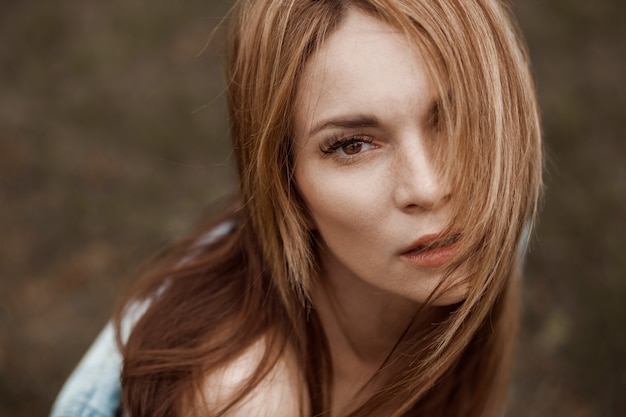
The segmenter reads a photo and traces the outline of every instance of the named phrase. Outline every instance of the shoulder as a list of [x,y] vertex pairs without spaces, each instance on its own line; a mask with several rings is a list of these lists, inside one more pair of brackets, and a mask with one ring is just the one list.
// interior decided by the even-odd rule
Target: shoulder
[[[247,417],[252,415],[262,417],[293,417],[306,415],[308,404],[305,400],[306,390],[294,355],[287,348],[286,351],[256,386],[243,395],[242,399],[227,411],[224,417]],[[201,416],[203,407],[212,410],[224,408],[244,390],[266,355],[266,342],[263,338],[253,344],[234,360],[225,367],[210,375],[205,379],[199,401],[194,405]]]

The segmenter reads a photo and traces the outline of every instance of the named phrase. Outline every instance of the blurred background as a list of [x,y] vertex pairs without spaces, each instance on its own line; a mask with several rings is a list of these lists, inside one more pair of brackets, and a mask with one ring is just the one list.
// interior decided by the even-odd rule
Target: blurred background
[[[207,39],[231,5],[229,0],[108,0],[31,0],[0,2],[0,417],[45,416],[62,383],[111,314],[117,298],[143,260],[174,238],[189,231],[211,203],[226,196],[235,186],[221,71],[223,35],[219,30],[207,48]],[[626,417],[626,140],[626,3],[620,0],[518,0],[512,5],[530,49],[544,120],[547,161],[546,192],[543,210],[527,264],[524,291],[524,320],[508,416]]]

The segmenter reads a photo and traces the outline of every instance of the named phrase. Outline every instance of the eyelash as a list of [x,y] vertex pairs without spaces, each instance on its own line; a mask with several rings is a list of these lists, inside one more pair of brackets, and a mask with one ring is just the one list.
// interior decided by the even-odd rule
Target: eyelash
[[359,152],[353,155],[341,155],[338,151],[342,148],[354,144],[362,143],[371,145],[375,139],[362,134],[355,134],[348,136],[331,138],[320,146],[320,151],[326,156],[333,157],[345,162],[349,162],[355,158],[359,157],[364,151]]

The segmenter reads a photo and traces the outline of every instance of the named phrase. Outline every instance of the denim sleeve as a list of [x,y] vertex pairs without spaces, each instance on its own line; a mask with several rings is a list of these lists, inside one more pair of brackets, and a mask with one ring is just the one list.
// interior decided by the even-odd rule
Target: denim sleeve
[[122,358],[119,350],[116,344],[113,325],[110,321],[102,331],[89,349],[63,387],[56,400],[49,417],[113,417],[117,415],[120,403],[120,377]]
[[524,227],[520,241],[518,245],[518,254],[520,261],[520,268],[523,268],[526,260],[526,256],[528,251],[529,240],[531,231],[531,225],[530,221],[527,221]]
[[[120,379],[123,358],[116,342],[114,325],[110,321],[103,329],[79,363],[62,388],[52,408],[50,417],[112,417],[120,415],[121,386]],[[134,304],[130,306],[121,323],[121,336],[123,343],[127,340],[132,328],[148,308],[150,301],[146,300]]]

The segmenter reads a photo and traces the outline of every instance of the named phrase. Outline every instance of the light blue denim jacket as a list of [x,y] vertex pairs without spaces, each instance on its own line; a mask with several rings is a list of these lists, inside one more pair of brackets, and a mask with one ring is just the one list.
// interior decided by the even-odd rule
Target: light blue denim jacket
[[122,358],[115,341],[113,324],[109,322],[99,335],[61,390],[52,409],[51,417],[111,417],[119,415],[120,397],[120,375],[122,363]]
[[[123,416],[120,409],[121,399],[121,388],[120,379],[122,364],[122,356],[116,342],[114,325],[110,321],[97,337],[76,368],[65,383],[52,408],[50,417],[112,417]],[[121,337],[124,342],[127,340],[130,330],[148,307],[149,301],[135,303],[129,308],[121,324]]]

